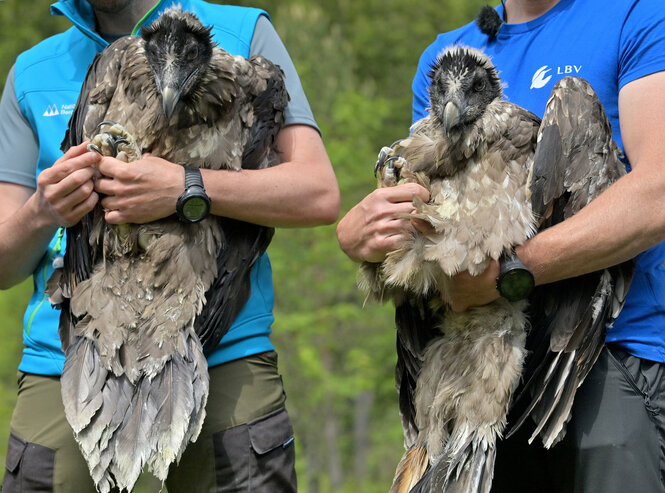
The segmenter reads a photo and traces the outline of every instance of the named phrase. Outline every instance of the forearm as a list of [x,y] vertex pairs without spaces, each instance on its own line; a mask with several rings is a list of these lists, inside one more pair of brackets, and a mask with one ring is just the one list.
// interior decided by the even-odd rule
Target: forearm
[[279,165],[260,170],[222,171],[202,170],[205,187],[212,200],[212,213],[253,223],[276,227],[302,227],[329,224],[335,221],[339,213],[340,196],[336,179],[319,135],[314,128],[298,125],[283,128],[278,137],[277,146],[282,161]]
[[305,227],[331,223],[336,220],[339,208],[339,193],[333,176],[324,176],[328,173],[313,173],[308,163],[296,162],[286,162],[271,168],[259,170],[222,171],[201,170],[207,194],[211,197],[213,214],[241,220],[252,223],[275,227]]
[[538,285],[580,275],[614,265],[629,259],[657,243],[665,239],[665,196],[662,192],[665,188],[665,177],[654,174],[644,176],[654,166],[637,168],[622,178],[573,217],[537,235],[517,250],[519,257],[533,272]]
[[[519,258],[534,274],[536,284],[540,285],[578,276],[617,264],[632,258],[653,245],[665,239],[665,215],[661,212],[665,206],[665,194],[659,192],[665,185],[664,181],[652,175],[647,181],[641,176],[643,172],[636,170],[622,178],[574,216],[538,234],[516,249]],[[457,274],[446,286],[447,291],[441,294],[455,311],[463,311],[472,306],[484,305],[497,299],[496,280],[499,274],[499,263],[494,259],[484,272],[474,277],[466,271]]]
[[[0,289],[8,289],[25,279],[35,270],[57,228],[57,225],[48,223],[38,209],[36,197],[33,195],[19,208],[10,213],[8,208],[3,207],[3,217],[0,221]],[[0,190],[3,194],[2,202],[7,198],[8,191],[6,186],[1,186]]]
[[[211,200],[211,213],[218,215],[272,227],[299,227],[333,223],[339,212],[339,191],[336,179],[319,135],[313,128],[300,125],[292,125],[281,130],[277,140],[282,163],[267,169],[241,171],[201,169],[205,189]],[[106,211],[106,219],[110,224],[129,223],[146,223],[175,214],[177,199],[184,189],[184,170],[181,166],[154,156],[145,156],[140,161],[125,163],[113,158],[103,158],[98,169],[103,176],[95,181],[95,189],[104,196],[101,203]]]

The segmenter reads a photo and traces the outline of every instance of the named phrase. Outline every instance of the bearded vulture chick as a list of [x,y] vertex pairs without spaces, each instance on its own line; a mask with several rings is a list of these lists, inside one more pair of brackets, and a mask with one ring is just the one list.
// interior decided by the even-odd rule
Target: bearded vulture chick
[[[98,490],[105,493],[115,487],[131,490],[145,465],[163,482],[172,463],[178,461],[188,443],[196,440],[204,420],[209,381],[205,355],[215,348],[250,295],[249,271],[268,246],[274,229],[211,215],[196,223],[180,222],[175,215],[147,224],[107,225],[101,204],[67,232],[67,246],[63,269],[56,271],[49,284],[49,296],[61,309],[60,334],[66,359],[61,381],[66,414]],[[237,170],[263,168],[278,163],[275,142],[288,100],[281,69],[262,57],[245,58],[229,54],[212,42],[211,29],[203,26],[196,16],[177,7],[168,9],[138,37],[124,37],[108,46],[91,64],[63,143],[63,151],[89,139],[98,151],[131,162],[147,152],[175,163],[200,168]]]
[[490,304],[456,313],[442,302],[441,295],[452,276],[467,269],[473,276],[484,272],[492,259],[499,260],[539,231],[574,214],[625,173],[607,118],[595,93],[584,79],[567,77],[556,83],[542,121],[530,112],[503,99],[501,81],[489,58],[482,51],[455,45],[439,55],[431,70],[429,115],[414,124],[410,136],[381,151],[375,171],[380,171],[379,187],[412,181],[429,188],[431,198],[427,204],[414,197],[415,216],[431,225],[431,233],[414,232],[408,242],[379,264],[362,264],[361,285],[377,300],[392,299],[396,307],[397,355],[396,377],[406,450],[398,466],[391,493],[414,491],[488,493],[491,487],[497,439],[502,436],[520,381],[525,380],[520,396],[526,410],[516,426],[532,415],[537,425],[531,440],[539,434],[547,448],[563,436],[575,393],[596,360],[604,342],[605,326],[618,316],[632,273],[631,265],[621,265],[572,280],[536,288],[529,301],[500,298]]

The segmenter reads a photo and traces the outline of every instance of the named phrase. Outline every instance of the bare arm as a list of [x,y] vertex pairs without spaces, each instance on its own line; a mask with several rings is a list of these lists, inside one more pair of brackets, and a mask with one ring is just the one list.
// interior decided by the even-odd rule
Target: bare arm
[[94,207],[98,199],[97,194],[93,192],[92,176],[94,172],[90,166],[100,160],[97,154],[86,151],[86,143],[71,149],[50,168],[41,173],[38,179],[37,191],[24,186],[0,181],[0,289],[7,289],[23,280],[33,272],[58,226],[68,226],[75,223]]
[[[262,225],[280,227],[301,227],[332,223],[336,220],[339,210],[340,196],[335,176],[318,132],[311,127],[304,125],[290,125],[280,131],[277,142],[282,163],[269,169],[232,171],[222,170],[202,170],[204,185],[212,201],[212,213]],[[106,195],[101,204],[107,209],[106,220],[110,223],[142,223],[165,217],[174,213],[177,199],[184,189],[184,172],[181,166],[151,156],[129,164],[110,158],[103,158],[98,169],[106,177],[96,181],[95,189]]]

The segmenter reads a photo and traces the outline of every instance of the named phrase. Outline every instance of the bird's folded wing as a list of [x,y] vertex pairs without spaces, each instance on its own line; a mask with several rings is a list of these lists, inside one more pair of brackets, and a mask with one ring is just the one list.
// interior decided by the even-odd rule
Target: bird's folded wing
[[136,39],[128,36],[119,39],[110,45],[103,51],[95,56],[89,67],[73,113],[70,119],[64,139],[61,145],[61,150],[65,153],[70,147],[78,145],[85,141],[86,130],[88,131],[102,121],[117,87],[121,66],[121,60],[129,46],[136,43]]
[[256,169],[275,164],[271,151],[274,147],[278,132],[282,128],[284,121],[284,111],[290,99],[284,81],[284,75],[280,67],[260,56],[256,56],[249,59],[249,63],[255,76],[250,79],[250,83],[246,90],[253,99],[253,120],[243,154],[242,161],[242,169]]
[[[583,382],[599,355],[605,341],[605,329],[619,314],[632,277],[633,265],[632,261],[617,266],[537,288],[531,298],[530,317],[532,327],[527,340],[527,347],[530,352],[525,365],[524,379],[514,404],[511,434],[531,415],[537,425],[530,440],[540,435],[546,447],[550,447],[564,436],[576,390]],[[548,102],[539,133],[533,168],[531,187],[533,210],[540,219],[540,231],[572,216],[606,189],[626,172],[618,148],[612,139],[611,128],[597,95],[585,80],[577,77],[566,77],[557,83]]]
[[[195,329],[207,354],[214,350],[249,298],[251,289],[250,272],[257,260],[266,250],[274,234],[274,228],[267,227],[226,218],[219,218],[224,237],[217,256],[218,275],[206,294],[206,304],[195,322]],[[284,75],[280,68],[263,57],[251,57],[239,70],[236,79],[243,89],[245,95],[252,103],[252,116],[247,121],[252,122],[244,149],[242,160],[242,169],[258,169],[273,165],[278,161],[275,146],[277,135],[284,124],[284,111],[289,99],[284,83]]]
[[195,321],[195,330],[200,340],[206,355],[214,350],[249,298],[251,290],[250,273],[252,267],[268,246],[274,233],[275,229],[226,218],[218,218],[222,226],[224,238],[217,256],[218,275],[206,294],[206,302],[202,311]]
[[396,343],[397,355],[396,372],[395,376],[399,399],[399,406],[406,446],[411,447],[418,433],[418,428],[416,422],[415,393],[417,380],[422,364],[422,355],[425,348],[430,341],[440,333],[440,325],[442,314],[445,310],[440,301],[419,296],[411,296],[406,293],[394,300],[396,309],[395,320],[397,331]]

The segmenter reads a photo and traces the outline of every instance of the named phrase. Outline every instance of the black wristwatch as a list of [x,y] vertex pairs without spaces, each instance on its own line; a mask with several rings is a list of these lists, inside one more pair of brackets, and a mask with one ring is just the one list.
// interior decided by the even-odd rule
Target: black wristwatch
[[499,260],[500,272],[496,280],[496,288],[502,297],[512,302],[526,299],[534,289],[535,283],[534,277],[530,270],[521,262],[519,258],[513,250],[508,254],[503,254]]
[[185,172],[185,189],[178,199],[176,206],[176,213],[179,220],[186,223],[195,223],[200,221],[206,217],[210,211],[211,201],[205,191],[200,169],[195,167],[184,166]]

